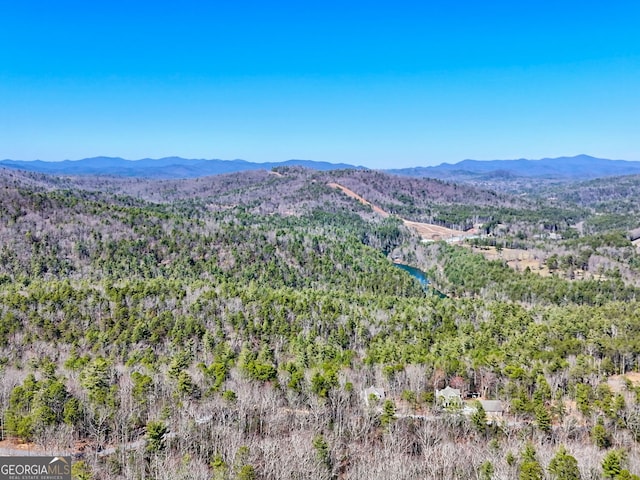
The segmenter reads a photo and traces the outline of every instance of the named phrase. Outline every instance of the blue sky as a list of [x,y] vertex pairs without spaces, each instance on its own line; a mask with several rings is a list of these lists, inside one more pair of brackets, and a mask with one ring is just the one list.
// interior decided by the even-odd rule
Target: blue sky
[[466,159],[535,158],[582,154],[640,161],[640,1],[547,1],[357,2],[143,1],[0,1],[0,158],[58,160],[104,155],[131,159],[169,156],[276,161],[295,158],[360,164],[375,168],[429,165]]

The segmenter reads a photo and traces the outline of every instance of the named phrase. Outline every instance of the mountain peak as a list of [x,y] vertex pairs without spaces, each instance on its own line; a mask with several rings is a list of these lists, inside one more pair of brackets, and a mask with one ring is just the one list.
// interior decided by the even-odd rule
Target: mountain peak
[[640,174],[640,162],[632,161],[603,159],[584,154],[569,157],[545,158],[534,160],[527,159],[499,160],[479,160],[467,159],[454,164],[444,163],[437,166],[389,170],[389,172],[404,175],[423,177],[429,177],[452,180],[470,179],[489,176],[532,177],[538,177],[562,179],[588,179],[601,177]]

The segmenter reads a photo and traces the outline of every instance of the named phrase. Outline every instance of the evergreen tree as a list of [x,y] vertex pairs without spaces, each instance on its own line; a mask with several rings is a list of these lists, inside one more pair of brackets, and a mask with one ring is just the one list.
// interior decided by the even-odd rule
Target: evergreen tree
[[604,424],[602,417],[599,417],[596,424],[591,431],[591,436],[594,443],[601,449],[608,449],[611,445],[611,438]]
[[580,472],[578,468],[578,464],[576,459],[568,453],[565,447],[561,446],[551,461],[548,468],[549,473],[552,474],[553,478],[557,480],[581,480]]
[[151,421],[147,423],[146,442],[146,450],[151,453],[156,453],[165,449],[166,445],[166,435],[168,432],[168,428],[162,421]]
[[474,426],[477,431],[484,434],[486,432],[487,424],[487,417],[486,412],[480,402],[476,401],[474,404],[474,408],[476,409],[472,415],[471,419]]
[[625,452],[621,450],[612,450],[607,453],[603,459],[602,464],[603,473],[605,478],[609,478],[614,479],[621,473],[623,464],[626,458]]
[[492,480],[494,472],[494,468],[492,463],[490,461],[486,461],[481,465],[480,470],[480,479],[483,480]]
[[390,425],[395,419],[395,410],[396,412],[395,406],[392,400],[387,399],[383,404],[383,410],[382,414],[380,418],[381,424],[386,427]]
[[523,462],[520,468],[519,480],[544,480],[544,471],[541,465],[536,461],[531,462]]
[[624,469],[617,475],[616,480],[640,480],[640,476],[633,474],[631,474],[628,470]]
[[536,452],[532,444],[527,443],[521,455],[522,462],[520,466],[519,480],[543,480],[544,476],[544,470],[538,461]]
[[323,435],[320,434],[313,438],[313,446],[316,451],[317,459],[329,470],[331,470],[331,458],[330,453],[329,446],[325,439]]
[[536,423],[539,429],[543,432],[547,434],[551,432],[552,428],[551,416],[545,407],[540,403],[535,409]]

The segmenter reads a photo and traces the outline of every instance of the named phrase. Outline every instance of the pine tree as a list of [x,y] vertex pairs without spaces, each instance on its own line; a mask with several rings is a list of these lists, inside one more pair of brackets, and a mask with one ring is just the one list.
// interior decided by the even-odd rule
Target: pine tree
[[390,400],[385,400],[383,407],[383,412],[380,418],[381,423],[385,427],[389,425],[394,421],[395,417],[395,407],[394,403]]
[[519,480],[543,480],[544,476],[544,471],[542,467],[539,463],[536,457],[536,452],[533,446],[529,442],[525,447],[524,451],[521,453],[522,463],[520,466]]
[[320,434],[313,438],[313,446],[316,451],[317,458],[330,471],[332,466],[329,446],[323,435]]
[[480,470],[480,479],[483,480],[492,480],[494,472],[494,468],[492,463],[490,461],[486,461],[481,465]]
[[640,480],[640,476],[632,474],[627,470],[626,469],[619,472],[621,473],[617,475],[616,480]]
[[561,446],[551,461],[549,465],[548,469],[555,479],[560,480],[581,480],[580,472],[578,468],[578,464],[576,459],[568,453],[565,447]]
[[162,421],[150,421],[147,425],[146,441],[147,439],[146,450],[151,453],[156,453],[165,449],[165,438],[168,428]]
[[477,431],[481,433],[485,433],[487,424],[487,417],[486,413],[480,401],[473,402],[476,409],[471,418],[473,424]]
[[552,429],[551,417],[549,413],[545,407],[540,403],[535,409],[536,423],[538,427],[542,432],[546,433],[550,433]]
[[625,453],[620,450],[613,450],[607,453],[603,459],[602,464],[603,473],[606,478],[614,479],[621,473],[622,469],[622,465],[626,457]]
[[544,472],[542,466],[536,461],[531,462],[526,462],[521,465],[520,471],[519,480],[543,480],[544,476]]
[[605,449],[611,447],[611,438],[604,425],[603,419],[599,417],[596,424],[592,429],[591,434],[594,444],[601,449]]

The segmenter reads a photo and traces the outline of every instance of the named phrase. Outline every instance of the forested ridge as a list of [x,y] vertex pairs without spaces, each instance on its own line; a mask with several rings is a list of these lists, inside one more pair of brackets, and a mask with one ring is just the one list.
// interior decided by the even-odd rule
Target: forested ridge
[[[419,479],[628,479],[640,474],[640,321],[637,248],[627,237],[627,231],[638,226],[635,199],[616,200],[612,190],[598,182],[578,185],[572,196],[516,195],[425,179],[409,179],[368,171],[313,172],[298,168],[179,181],[153,181],[98,177],[62,178],[0,170],[0,366],[1,450],[28,441],[36,451],[73,452],[75,478],[258,479]],[[465,245],[421,241],[398,217],[467,229],[475,225],[482,234]],[[486,248],[536,251],[550,274],[510,268],[504,259],[489,260],[477,251]],[[471,401],[442,408],[435,393],[447,385],[504,404],[505,414],[496,418]],[[331,187],[326,184],[337,181],[393,214],[386,218]],[[426,289],[390,259],[424,269],[432,283]],[[371,386],[385,392],[380,399],[362,393]],[[623,225],[608,214],[626,216]]]

